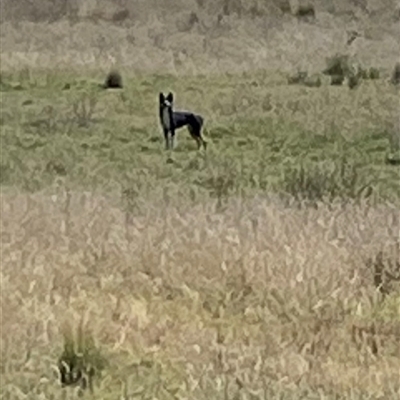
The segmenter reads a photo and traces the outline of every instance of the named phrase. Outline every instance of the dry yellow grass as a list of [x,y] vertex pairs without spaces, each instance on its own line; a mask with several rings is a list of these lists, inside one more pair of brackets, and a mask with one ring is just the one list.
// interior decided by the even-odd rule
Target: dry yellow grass
[[[272,199],[262,198],[244,202],[232,200],[224,214],[215,213],[212,203],[178,208],[151,200],[143,215],[125,215],[114,199],[88,193],[69,193],[61,189],[57,195],[8,195],[2,197],[2,333],[2,399],[18,399],[23,393],[31,399],[59,398],[60,390],[55,379],[56,361],[62,351],[62,329],[67,324],[75,331],[82,322],[86,333],[92,335],[109,363],[104,378],[95,389],[95,399],[114,399],[126,392],[144,391],[141,398],[174,398],[221,398],[225,382],[229,383],[230,399],[236,393],[247,399],[251,392],[257,399],[269,387],[271,397],[291,393],[299,397],[303,389],[312,399],[318,392],[352,398],[395,398],[399,394],[400,370],[399,352],[400,302],[397,292],[382,299],[374,286],[374,267],[367,263],[382,251],[386,261],[398,262],[399,209],[367,205],[321,206],[318,210],[287,208]],[[159,381],[158,396],[154,394],[151,376]],[[176,390],[175,397],[167,393]]]
[[[165,72],[190,74],[263,69],[294,71],[298,68],[319,71],[324,67],[325,59],[337,53],[348,53],[364,64],[381,68],[389,73],[398,59],[400,52],[398,37],[400,33],[396,16],[398,5],[395,0],[370,0],[362,2],[350,2],[343,0],[335,0],[328,5],[322,0],[312,1],[315,5],[317,12],[315,21],[310,22],[294,19],[279,11],[286,0],[255,0],[250,3],[244,0],[196,1],[169,0],[162,3],[146,0],[109,1],[101,0],[86,0],[81,2],[73,19],[61,18],[72,12],[56,6],[51,7],[49,1],[26,2],[25,7],[17,6],[15,1],[3,0],[4,13],[1,34],[2,70],[19,69],[26,67],[50,69],[75,68],[83,72],[89,68],[109,68],[115,64],[119,67],[142,72]],[[129,18],[112,23],[112,15],[122,10],[129,11]],[[350,47],[346,44],[351,30],[357,31],[360,35]],[[189,23],[192,12],[197,15],[199,22]],[[49,24],[30,22],[41,19],[53,21]],[[293,11],[301,1],[290,1]],[[357,3],[367,3],[369,12]],[[60,1],[52,1],[57,5]]]

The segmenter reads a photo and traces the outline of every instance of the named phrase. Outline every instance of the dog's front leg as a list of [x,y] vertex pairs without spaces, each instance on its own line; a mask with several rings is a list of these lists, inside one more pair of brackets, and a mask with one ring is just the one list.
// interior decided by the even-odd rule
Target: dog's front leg
[[169,145],[169,131],[168,129],[164,129],[165,146],[165,150],[169,150],[170,146]]
[[175,149],[175,129],[171,129],[171,148],[172,150]]

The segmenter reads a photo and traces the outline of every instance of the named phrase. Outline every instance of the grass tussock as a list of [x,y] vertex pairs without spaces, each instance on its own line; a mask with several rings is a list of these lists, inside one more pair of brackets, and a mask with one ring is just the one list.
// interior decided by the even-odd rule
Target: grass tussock
[[64,349],[58,361],[58,368],[60,376],[60,381],[63,386],[69,386],[74,385],[79,386],[82,391],[89,389],[93,394],[93,381],[95,377],[98,378],[108,362],[96,346],[95,341],[92,335],[84,330],[82,323],[79,326],[75,335],[71,327],[67,325],[64,328]]
[[400,63],[396,63],[393,69],[391,80],[391,82],[395,85],[399,85],[400,83]]

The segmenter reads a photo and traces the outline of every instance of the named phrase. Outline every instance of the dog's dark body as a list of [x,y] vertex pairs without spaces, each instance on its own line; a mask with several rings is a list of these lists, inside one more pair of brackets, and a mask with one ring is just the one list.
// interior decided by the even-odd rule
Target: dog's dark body
[[187,126],[190,134],[196,140],[199,150],[203,144],[204,149],[206,149],[207,143],[203,138],[201,132],[204,122],[204,120],[202,116],[186,111],[173,111],[173,95],[171,92],[165,97],[163,93],[159,93],[159,116],[165,139],[166,145],[166,149],[174,148],[175,130]]

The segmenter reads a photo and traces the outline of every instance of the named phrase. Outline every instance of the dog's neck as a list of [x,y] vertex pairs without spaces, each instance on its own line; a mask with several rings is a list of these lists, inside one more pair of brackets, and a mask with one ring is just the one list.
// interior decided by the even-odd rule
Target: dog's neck
[[165,106],[162,108],[161,116],[162,122],[163,127],[169,130],[170,128],[171,130],[172,120],[171,122],[172,116],[172,108]]

